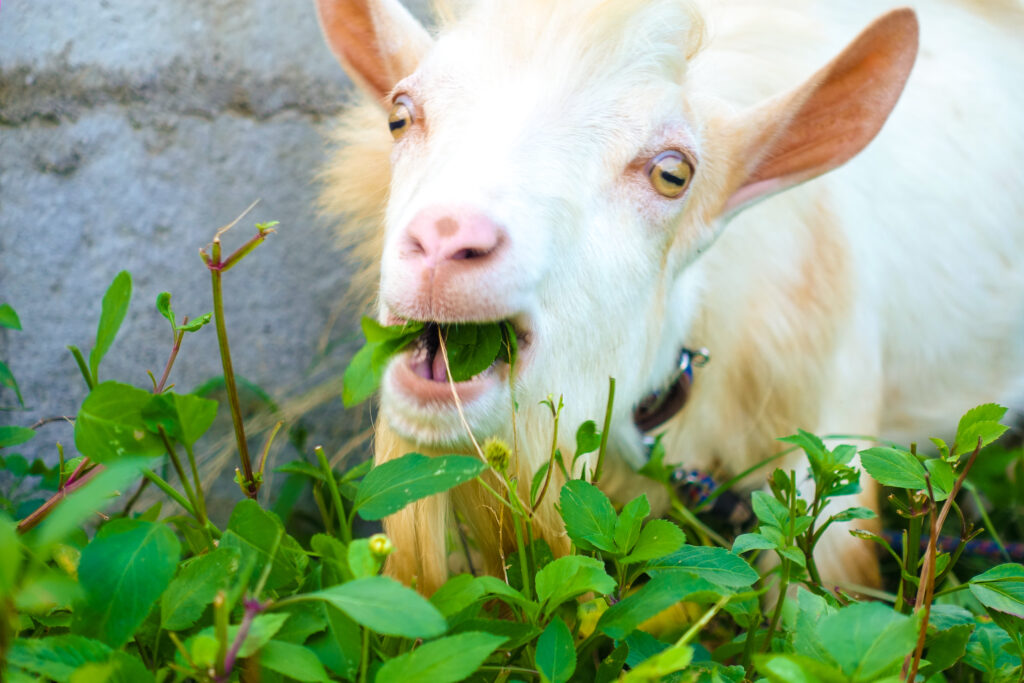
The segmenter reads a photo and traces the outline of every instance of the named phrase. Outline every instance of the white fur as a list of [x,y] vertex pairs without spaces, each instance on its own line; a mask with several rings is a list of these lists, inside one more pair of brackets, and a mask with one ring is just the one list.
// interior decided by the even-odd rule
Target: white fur
[[[1023,11],[1011,2],[919,1],[922,48],[903,96],[877,140],[844,167],[743,210],[731,221],[708,216],[710,197],[721,195],[714,170],[731,161],[705,155],[717,121],[795,87],[821,67],[875,17],[892,8],[888,1],[732,0],[700,3],[707,31],[690,3],[680,0],[482,0],[440,36],[417,70],[394,87],[415,101],[421,122],[394,146],[382,252],[381,319],[401,304],[390,298],[404,276],[397,246],[406,224],[425,207],[450,204],[475,206],[509,231],[511,260],[498,275],[480,280],[474,294],[526,322],[532,336],[513,386],[524,471],[533,471],[547,459],[552,419],[538,402],[549,394],[565,396],[562,450],[570,454],[576,425],[603,416],[608,376],[618,379],[613,428],[619,456],[636,464],[643,451],[631,417],[632,407],[670,375],[679,347],[707,345],[712,363],[696,373],[692,403],[668,425],[664,441],[673,462],[734,473],[779,449],[773,438],[797,430],[869,434],[904,441],[947,432],[972,405],[995,400],[1024,408],[1024,192]],[[449,404],[424,408],[396,391],[390,371],[382,392],[382,419],[409,444],[446,450],[469,447],[458,414]],[[657,196],[634,163],[667,148],[690,148],[699,159],[689,195],[674,201]],[[511,439],[511,395],[506,385],[465,408],[477,437],[499,434]]]

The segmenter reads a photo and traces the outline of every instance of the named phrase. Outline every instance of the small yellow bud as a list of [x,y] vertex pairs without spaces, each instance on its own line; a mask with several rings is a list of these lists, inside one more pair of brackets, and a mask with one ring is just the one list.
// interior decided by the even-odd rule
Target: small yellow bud
[[511,450],[508,444],[504,441],[496,437],[490,437],[485,442],[483,448],[485,458],[490,467],[503,475],[507,470],[509,465],[511,454]]
[[394,547],[390,539],[385,534],[379,533],[371,536],[368,540],[369,548],[372,554],[379,559],[387,556],[393,552]]

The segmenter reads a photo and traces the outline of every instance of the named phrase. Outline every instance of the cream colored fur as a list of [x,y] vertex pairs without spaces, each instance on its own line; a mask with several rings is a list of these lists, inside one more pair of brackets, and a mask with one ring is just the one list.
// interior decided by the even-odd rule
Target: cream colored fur
[[[424,112],[424,129],[393,147],[381,105],[375,98],[351,106],[339,121],[337,154],[325,172],[324,207],[345,217],[340,233],[366,269],[356,282],[368,293],[390,267],[394,239],[419,208],[440,202],[473,203],[509,229],[518,266],[511,280],[481,287],[482,297],[513,291],[532,328],[529,355],[514,383],[519,434],[510,432],[512,399],[507,390],[465,409],[478,438],[496,434],[518,441],[517,472],[525,482],[549,455],[552,420],[537,403],[549,393],[565,395],[561,450],[570,454],[576,424],[602,416],[608,375],[619,381],[613,428],[616,476],[607,484],[625,497],[638,485],[623,463],[639,464],[642,450],[630,408],[669,375],[679,346],[707,346],[714,360],[698,372],[689,405],[663,431],[670,460],[720,473],[735,473],[779,450],[775,438],[802,428],[821,433],[867,434],[904,441],[945,433],[967,407],[993,400],[1024,408],[1024,173],[1023,11],[1019,3],[948,0],[913,2],[921,23],[921,50],[905,92],[882,131],[863,153],[838,170],[759,202],[726,221],[719,214],[740,160],[730,157],[740,129],[719,126],[803,83],[877,16],[893,7],[887,1],[733,0],[693,3],[681,0],[482,0],[445,14],[456,15],[399,90],[413,92]],[[378,463],[408,452],[472,452],[455,411],[418,409],[393,391],[385,378],[376,450]],[[436,498],[416,504],[385,523],[398,549],[389,571],[429,592],[443,581],[450,502]],[[648,197],[641,176],[628,170],[633,158],[684,141],[701,154],[688,197],[676,206]],[[500,509],[481,489],[467,484],[451,496],[454,507],[474,530],[491,572],[500,573],[512,536]],[[828,537],[818,565],[832,580],[874,581],[878,571],[869,549],[840,532]],[[559,551],[568,547],[549,496],[536,530]]]

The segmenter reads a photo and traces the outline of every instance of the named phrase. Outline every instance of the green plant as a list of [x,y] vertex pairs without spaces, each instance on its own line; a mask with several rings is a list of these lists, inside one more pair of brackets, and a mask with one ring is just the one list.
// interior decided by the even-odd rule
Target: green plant
[[[548,399],[553,422],[550,460],[527,483],[509,474],[510,446],[494,438],[483,443],[478,456],[409,454],[374,468],[368,461],[337,472],[319,447],[277,468],[313,491],[323,529],[301,544],[294,529],[258,501],[268,449],[248,466],[232,364],[225,359],[225,382],[240,453],[240,498],[224,525],[209,518],[197,460],[218,405],[195,394],[176,393],[166,384],[187,332],[198,332],[212,316],[179,321],[162,293],[155,308],[172,326],[172,346],[164,371],[145,388],[99,378],[101,359],[114,341],[131,299],[131,277],[121,272],[104,297],[96,345],[88,358],[73,348],[89,390],[74,421],[77,456],[50,467],[10,452],[42,428],[0,427],[0,473],[6,482],[0,515],[0,673],[4,681],[381,681],[733,681],[1024,680],[1024,566],[1008,563],[965,575],[962,550],[979,532],[961,507],[962,492],[1014,494],[970,473],[995,447],[1005,409],[990,405],[973,409],[961,420],[953,446],[936,441],[937,458],[889,445],[860,452],[866,474],[895,489],[889,499],[906,528],[899,552],[881,537],[857,531],[887,549],[899,571],[895,592],[868,603],[821,585],[812,550],[832,524],[871,517],[869,510],[833,504],[859,489],[862,472],[851,466],[856,449],[801,432],[782,440],[806,453],[814,486],[807,490],[792,471],[774,470],[767,490],[752,495],[757,527],[731,541],[722,539],[677,499],[671,520],[654,518],[644,495],[618,508],[597,488],[601,466],[572,478],[579,457],[605,451],[614,383],[602,428],[592,420],[578,427],[571,461],[557,446],[562,400]],[[358,538],[357,519],[372,522],[426,496],[446,491],[489,472],[499,481],[490,492],[514,521],[517,551],[507,559],[506,577],[456,575],[428,599],[380,574],[392,543],[381,534]],[[514,364],[514,334],[508,325],[438,328],[438,341],[453,378],[478,371],[502,355]],[[368,345],[345,377],[364,394],[390,355],[424,332],[418,322],[394,330],[364,322]],[[559,559],[532,533],[531,516],[548,497],[556,498],[573,550]],[[206,262],[218,292],[219,277],[266,238],[270,227],[264,224],[242,248],[222,260],[218,234]],[[161,504],[135,512],[139,483],[157,486],[180,511],[168,515]],[[671,489],[664,453],[656,447],[644,473]],[[217,294],[213,311],[223,358],[229,350]],[[941,533],[961,539],[956,551],[940,553],[934,540]],[[765,551],[779,554],[774,567],[756,560]],[[551,488],[555,469],[568,481],[559,490]],[[0,323],[18,319],[1,306]]]

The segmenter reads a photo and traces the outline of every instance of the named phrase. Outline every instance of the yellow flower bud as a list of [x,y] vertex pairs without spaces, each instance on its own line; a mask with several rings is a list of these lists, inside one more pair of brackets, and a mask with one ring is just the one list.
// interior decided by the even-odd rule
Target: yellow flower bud
[[483,448],[485,458],[488,464],[496,471],[503,474],[507,471],[509,465],[511,454],[511,450],[508,444],[504,441],[495,437],[490,437],[485,442]]
[[385,534],[380,533],[372,535],[368,540],[369,548],[372,554],[379,559],[386,557],[393,552],[394,547],[390,539]]

